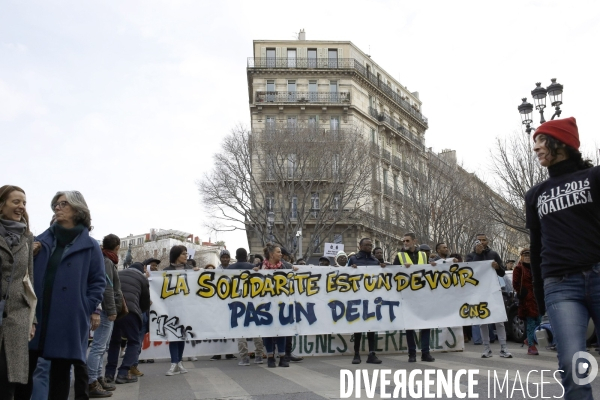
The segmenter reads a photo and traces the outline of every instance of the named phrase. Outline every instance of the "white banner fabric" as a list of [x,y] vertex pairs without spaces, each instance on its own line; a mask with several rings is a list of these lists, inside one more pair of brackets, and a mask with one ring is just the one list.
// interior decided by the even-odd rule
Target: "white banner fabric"
[[[354,339],[351,334],[326,334],[325,335],[293,336],[293,353],[300,356],[329,356],[354,355]],[[238,355],[237,339],[221,339],[217,340],[187,341],[184,351],[183,357],[220,355],[231,354]],[[432,329],[430,335],[430,347],[432,352],[441,351],[464,351],[464,339],[462,327]],[[387,331],[375,333],[376,353],[381,354],[408,353],[406,334],[404,331]],[[147,334],[143,344],[140,360],[157,359],[169,359],[170,355],[167,342],[163,341],[155,342],[150,342]],[[361,352],[368,352],[367,340],[361,340]],[[248,340],[248,352],[254,352],[255,348],[252,340]],[[418,330],[416,336],[417,349],[421,350]]]
[[300,266],[298,271],[286,270],[214,270],[198,271],[182,270],[153,272],[150,287],[151,294],[150,331],[152,341],[194,340],[331,334],[373,331],[377,332],[412,329],[438,328],[507,321],[506,312],[497,276],[489,261],[471,263],[427,265],[397,266],[362,266],[357,268],[321,267]]

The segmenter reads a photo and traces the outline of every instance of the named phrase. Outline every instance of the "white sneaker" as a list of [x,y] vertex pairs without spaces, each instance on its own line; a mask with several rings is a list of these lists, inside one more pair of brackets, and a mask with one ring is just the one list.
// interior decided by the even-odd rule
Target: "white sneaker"
[[255,356],[254,363],[257,364],[263,364],[263,357],[261,356]]
[[195,357],[188,357],[188,361],[198,361],[198,358],[194,356]]
[[249,357],[247,356],[242,358],[241,359],[238,364],[240,366],[249,366],[250,364]]
[[172,363],[170,369],[167,371],[166,376],[172,376],[178,374],[180,374],[180,370],[179,369],[178,364]]
[[485,348],[483,352],[481,357],[484,358],[491,358],[493,356],[492,351],[490,348]]
[[177,365],[178,368],[180,373],[183,374],[187,373],[188,372],[187,369],[184,368],[182,362],[180,361]]
[[512,354],[505,349],[501,349],[499,355],[503,358],[513,358]]

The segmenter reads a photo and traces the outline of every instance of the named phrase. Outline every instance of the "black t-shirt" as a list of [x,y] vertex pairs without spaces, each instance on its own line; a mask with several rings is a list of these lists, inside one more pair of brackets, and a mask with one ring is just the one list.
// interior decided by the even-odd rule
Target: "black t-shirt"
[[540,268],[542,277],[558,276],[591,268],[593,264],[600,262],[600,166],[577,171],[577,165],[571,160],[565,160],[548,168],[550,178],[530,189],[526,195],[526,208],[527,226],[531,233],[531,257],[533,270]]

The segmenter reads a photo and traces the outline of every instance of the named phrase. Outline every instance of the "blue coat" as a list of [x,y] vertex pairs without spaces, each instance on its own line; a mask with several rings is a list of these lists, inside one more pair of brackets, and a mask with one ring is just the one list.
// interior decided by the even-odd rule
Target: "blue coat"
[[[98,243],[90,237],[88,229],[84,229],[71,244],[66,247],[56,273],[49,312],[45,344],[43,350],[42,357],[49,359],[73,359],[85,362],[90,325],[90,316],[102,300],[106,284],[104,260]],[[44,278],[50,256],[55,246],[55,239],[53,234],[49,229],[35,239],[43,245],[34,260],[34,287],[38,300],[36,309],[37,325],[35,337],[30,343],[30,349],[39,350],[42,322],[43,292]]]

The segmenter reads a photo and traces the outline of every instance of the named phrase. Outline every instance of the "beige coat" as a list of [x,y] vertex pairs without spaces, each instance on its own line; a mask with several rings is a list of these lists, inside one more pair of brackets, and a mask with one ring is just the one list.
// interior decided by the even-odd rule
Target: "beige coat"
[[30,328],[29,324],[30,312],[30,307],[25,293],[23,281],[27,268],[31,280],[33,281],[33,256],[32,252],[33,236],[29,233],[22,236],[19,244],[11,250],[4,239],[0,235],[0,254],[2,295],[7,294],[8,284],[7,278],[10,276],[13,266],[16,262],[15,270],[8,294],[8,299],[5,306],[7,317],[3,319],[3,323],[0,327],[0,345],[4,346],[8,369],[8,381],[16,383],[27,384],[29,362],[28,347]]

